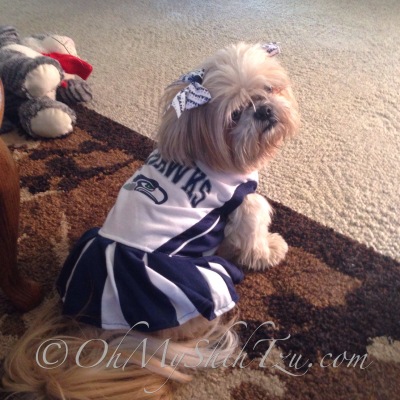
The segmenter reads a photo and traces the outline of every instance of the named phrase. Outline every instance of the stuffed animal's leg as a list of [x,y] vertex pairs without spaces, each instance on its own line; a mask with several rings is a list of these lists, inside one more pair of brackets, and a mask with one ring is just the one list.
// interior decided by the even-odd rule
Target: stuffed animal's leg
[[34,137],[41,137],[50,138],[59,137],[70,133],[73,129],[73,125],[76,121],[76,113],[66,105],[60,102],[51,99],[47,97],[37,99],[29,100],[22,105],[19,110],[20,123],[25,131]]
[[19,45],[11,45],[6,48],[10,50],[8,59],[3,61],[1,66],[2,74],[2,78],[4,85],[10,91],[24,98],[33,98],[45,96],[49,96],[55,99],[55,92],[60,83],[63,78],[63,72],[58,62],[48,57],[41,56],[39,53],[33,58],[36,52],[27,48],[26,52],[34,53],[29,57],[17,51],[20,49],[24,50],[24,47]]
[[1,49],[0,56],[0,74],[2,78],[4,86],[10,91],[23,98],[28,98],[41,97],[46,95],[55,98],[55,91],[63,78],[64,74],[59,62],[49,57],[44,56],[40,53],[28,47],[21,45],[15,28],[9,27],[0,27],[0,45]]
[[269,233],[268,229],[271,222],[272,208],[264,197],[257,194],[251,194],[246,197],[241,206],[230,215],[225,231],[225,238],[218,251],[219,255],[232,260],[251,269],[260,270],[279,264],[284,258],[288,250],[288,246],[282,237],[276,233]]

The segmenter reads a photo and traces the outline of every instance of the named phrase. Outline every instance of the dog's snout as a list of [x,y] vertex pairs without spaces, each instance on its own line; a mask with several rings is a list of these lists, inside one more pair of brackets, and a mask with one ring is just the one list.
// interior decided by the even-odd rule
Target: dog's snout
[[254,113],[255,120],[256,119],[261,121],[265,121],[274,119],[274,114],[272,108],[268,106],[259,106]]

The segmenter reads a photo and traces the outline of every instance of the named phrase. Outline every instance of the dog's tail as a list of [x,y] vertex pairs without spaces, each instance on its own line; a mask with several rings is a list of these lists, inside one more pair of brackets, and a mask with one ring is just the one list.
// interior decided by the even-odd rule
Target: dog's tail
[[193,371],[198,368],[220,365],[232,356],[237,344],[237,335],[231,331],[232,320],[224,324],[218,320],[211,322],[197,318],[179,328],[162,331],[152,336],[138,332],[106,331],[80,324],[60,314],[60,306],[55,299],[41,310],[29,329],[12,350],[4,364],[3,388],[9,393],[25,393],[24,399],[35,399],[89,400],[96,399],[121,400],[130,399],[163,400],[170,399],[172,388],[171,381],[186,382],[191,381]]

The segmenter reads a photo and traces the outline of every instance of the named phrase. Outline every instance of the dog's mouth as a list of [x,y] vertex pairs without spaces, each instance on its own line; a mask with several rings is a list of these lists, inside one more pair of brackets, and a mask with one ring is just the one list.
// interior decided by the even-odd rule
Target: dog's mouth
[[[245,107],[239,108],[232,112],[231,117],[231,121],[229,127],[230,129],[234,129],[242,123],[249,123],[254,127],[254,131],[261,135],[265,134],[269,132],[278,124],[279,120],[278,114],[276,109],[272,102],[261,102],[255,103],[257,102],[252,102]],[[242,122],[242,118],[244,121]]]
[[256,107],[254,112],[253,115],[254,120],[261,125],[262,129],[261,130],[262,133],[265,133],[269,131],[277,124],[278,120],[276,113],[274,109],[271,105],[261,105]]
[[270,131],[275,127],[278,122],[278,119],[275,117],[274,117],[267,122],[263,128],[262,133],[263,134],[264,134]]

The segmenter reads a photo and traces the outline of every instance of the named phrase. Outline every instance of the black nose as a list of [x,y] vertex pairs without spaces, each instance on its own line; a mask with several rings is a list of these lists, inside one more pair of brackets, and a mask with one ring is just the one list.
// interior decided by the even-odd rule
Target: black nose
[[254,113],[254,118],[263,122],[268,120],[272,121],[274,118],[274,116],[272,108],[268,106],[259,106]]

